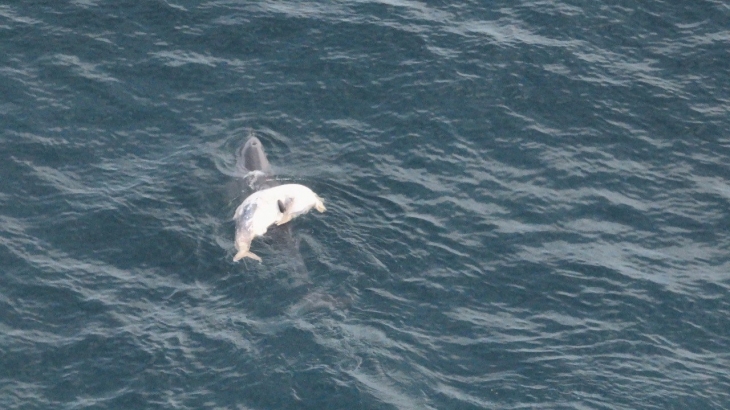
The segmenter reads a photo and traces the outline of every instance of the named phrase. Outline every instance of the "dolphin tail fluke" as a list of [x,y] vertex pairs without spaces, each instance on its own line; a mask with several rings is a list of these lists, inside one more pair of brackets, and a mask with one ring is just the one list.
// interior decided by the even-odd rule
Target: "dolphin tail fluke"
[[248,257],[257,261],[262,262],[261,258],[255,254],[249,251],[240,251],[234,256],[233,260],[234,262],[243,259],[244,257]]

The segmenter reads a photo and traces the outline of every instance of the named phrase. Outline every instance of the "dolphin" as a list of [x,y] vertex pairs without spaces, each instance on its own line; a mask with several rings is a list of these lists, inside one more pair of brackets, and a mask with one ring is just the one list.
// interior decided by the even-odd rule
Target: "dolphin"
[[254,238],[265,234],[271,225],[282,225],[294,218],[305,213],[314,208],[321,212],[326,210],[322,199],[307,187],[299,184],[285,184],[257,191],[247,197],[234,213],[234,218],[236,225],[235,244],[237,252],[232,261],[237,261],[247,256],[261,262],[261,258],[250,251],[250,245]]

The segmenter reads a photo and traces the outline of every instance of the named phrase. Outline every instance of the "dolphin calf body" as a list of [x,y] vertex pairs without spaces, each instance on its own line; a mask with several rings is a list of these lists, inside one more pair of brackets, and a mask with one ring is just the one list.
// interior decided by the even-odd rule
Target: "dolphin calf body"
[[305,186],[297,184],[286,184],[272,187],[255,192],[245,199],[243,203],[236,209],[234,216],[236,224],[235,246],[238,251],[233,260],[237,261],[245,257],[249,257],[256,260],[261,261],[260,257],[250,252],[250,245],[254,238],[264,234],[272,224],[281,225],[300,215],[308,212],[312,207],[323,213],[326,209],[321,198],[310,189]]

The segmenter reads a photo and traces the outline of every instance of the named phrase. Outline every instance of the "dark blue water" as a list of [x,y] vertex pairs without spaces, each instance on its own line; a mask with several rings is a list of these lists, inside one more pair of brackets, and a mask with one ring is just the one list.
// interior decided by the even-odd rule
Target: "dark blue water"
[[[725,1],[580,2],[576,1],[467,2],[129,1],[75,0],[0,2],[0,409],[730,409],[730,8]],[[306,184],[325,199],[328,211],[301,216],[288,227],[256,240],[252,248],[264,261],[233,263],[233,210],[251,191],[235,174],[235,152],[251,132],[261,138],[280,181]]]

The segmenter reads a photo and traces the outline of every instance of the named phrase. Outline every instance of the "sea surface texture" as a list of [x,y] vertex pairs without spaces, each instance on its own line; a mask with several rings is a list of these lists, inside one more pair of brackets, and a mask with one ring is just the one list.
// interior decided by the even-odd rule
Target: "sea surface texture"
[[[575,1],[486,1],[88,0],[0,1],[0,409],[256,409],[459,409],[691,410],[730,409],[730,4],[723,0]],[[279,182],[305,184],[324,199],[328,211],[308,213],[254,241],[251,250],[264,260],[235,262],[233,210],[251,193],[254,176],[238,173],[235,152],[251,134],[261,139]]]

